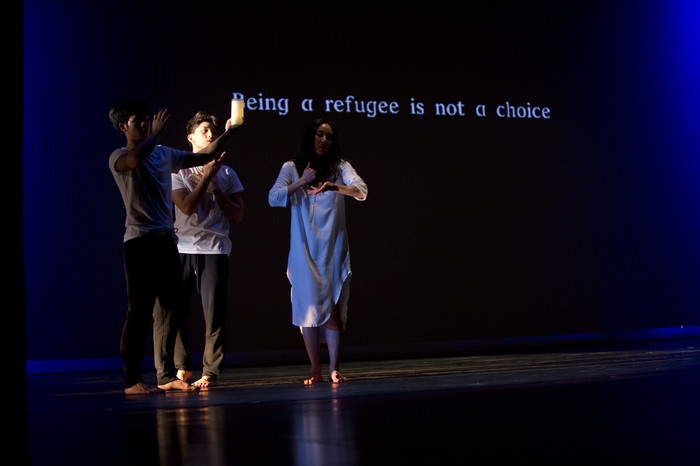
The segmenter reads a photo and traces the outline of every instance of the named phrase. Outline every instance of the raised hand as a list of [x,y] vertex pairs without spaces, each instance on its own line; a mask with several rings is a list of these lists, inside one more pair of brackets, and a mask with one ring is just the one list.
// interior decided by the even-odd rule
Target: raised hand
[[171,115],[167,109],[161,109],[154,115],[151,127],[151,134],[163,132],[166,128]]
[[236,125],[232,125],[232,122],[230,118],[226,121],[225,126],[225,130],[229,130],[230,128],[234,128],[234,129],[245,126],[246,122],[245,118],[244,117],[241,123]]
[[310,166],[310,162],[309,162],[303,172],[303,173],[300,178],[306,184],[307,184],[315,180],[316,176],[316,171],[312,168]]

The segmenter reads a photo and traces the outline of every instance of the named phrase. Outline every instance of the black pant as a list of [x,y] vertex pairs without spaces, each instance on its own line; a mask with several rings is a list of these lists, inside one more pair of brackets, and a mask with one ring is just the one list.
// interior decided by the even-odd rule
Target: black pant
[[[194,291],[201,297],[201,301],[205,324],[205,345],[203,355],[203,374],[212,377],[218,376],[221,372],[224,360],[226,338],[227,288],[229,272],[228,256],[224,254],[180,254],[185,294],[185,299],[188,303]],[[191,363],[188,351],[188,333],[187,326],[183,324],[178,335],[175,348],[175,358],[176,366],[180,369],[191,370]]]
[[[155,236],[146,236],[130,240],[124,243],[124,263],[126,278],[128,301],[127,315],[121,337],[121,354],[124,366],[124,380],[127,388],[142,381],[142,371],[145,341],[150,328],[153,323],[154,357],[157,370],[158,384],[164,384],[176,380],[176,371],[173,358],[176,335],[184,316],[183,310],[181,269],[174,233],[170,232]],[[157,299],[161,306],[154,307]]]

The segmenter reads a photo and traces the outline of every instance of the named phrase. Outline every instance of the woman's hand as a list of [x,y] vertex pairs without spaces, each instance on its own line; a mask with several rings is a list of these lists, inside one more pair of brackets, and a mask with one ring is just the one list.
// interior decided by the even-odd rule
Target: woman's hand
[[312,168],[310,166],[310,162],[309,162],[303,172],[303,173],[300,178],[303,182],[305,184],[307,184],[315,180],[316,176],[316,171]]
[[316,171],[310,167],[310,163],[308,163],[307,166],[297,180],[287,185],[287,194],[292,195],[300,189],[304,189],[306,185],[315,180],[316,176]]
[[341,194],[359,199],[365,199],[365,194],[363,194],[357,186],[352,185],[348,185],[336,184],[329,182],[325,182],[319,187],[310,187],[307,192],[310,195],[314,195],[325,192],[330,191],[339,192],[337,193]]
[[320,187],[310,187],[307,192],[308,194],[313,195],[321,193],[328,191],[338,191],[338,186],[332,183],[328,182],[324,182]]

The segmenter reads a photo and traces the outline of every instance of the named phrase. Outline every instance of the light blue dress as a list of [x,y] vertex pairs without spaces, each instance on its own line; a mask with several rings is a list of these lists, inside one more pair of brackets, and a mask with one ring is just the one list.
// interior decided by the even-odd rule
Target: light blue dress
[[[291,207],[290,248],[287,270],[287,275],[291,285],[292,323],[300,327],[317,327],[323,325],[329,318],[333,309],[337,304],[343,326],[346,322],[351,272],[345,210],[345,195],[333,191],[312,195],[307,194],[304,188],[298,190],[290,196],[286,190],[289,185],[300,178],[293,161],[283,164],[277,179],[269,193],[269,204],[273,207]],[[365,197],[356,200],[365,200],[368,191],[367,186],[348,161],[340,164],[340,175],[331,183],[356,186]]]

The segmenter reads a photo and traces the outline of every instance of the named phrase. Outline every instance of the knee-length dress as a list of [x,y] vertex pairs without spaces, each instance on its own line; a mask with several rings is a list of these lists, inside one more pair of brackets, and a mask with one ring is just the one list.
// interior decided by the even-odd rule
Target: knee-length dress
[[[269,193],[269,204],[273,207],[291,207],[290,246],[287,268],[287,275],[291,286],[292,324],[301,327],[315,327],[323,325],[329,317],[337,304],[343,327],[346,320],[351,272],[345,210],[345,195],[332,191],[311,195],[307,194],[305,189],[299,189],[290,196],[286,190],[289,185],[300,178],[293,162],[289,161],[283,164],[277,179]],[[340,173],[332,183],[356,186],[364,196],[358,200],[365,200],[368,190],[366,184],[346,160],[340,164]]]

